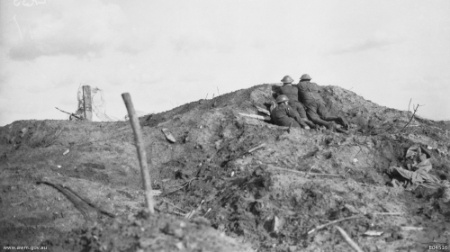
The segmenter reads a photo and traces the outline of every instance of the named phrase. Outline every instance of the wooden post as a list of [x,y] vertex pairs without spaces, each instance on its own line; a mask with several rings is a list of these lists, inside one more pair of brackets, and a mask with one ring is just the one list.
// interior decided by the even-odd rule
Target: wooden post
[[92,121],[92,102],[91,89],[89,85],[85,85],[82,87],[83,91],[83,99],[84,115],[85,119],[89,121]]
[[129,118],[133,131],[137,150],[139,162],[141,170],[141,174],[143,181],[145,193],[145,198],[147,207],[152,215],[154,213],[154,206],[153,202],[152,193],[151,180],[148,167],[146,154],[143,140],[142,133],[138,118],[136,115],[134,107],[129,93],[123,93],[122,96],[128,112]]

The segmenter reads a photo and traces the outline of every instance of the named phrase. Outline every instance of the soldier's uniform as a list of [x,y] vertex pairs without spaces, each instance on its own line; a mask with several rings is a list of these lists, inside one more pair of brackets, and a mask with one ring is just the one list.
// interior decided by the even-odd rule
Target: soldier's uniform
[[297,85],[298,91],[298,98],[300,102],[302,102],[306,109],[306,113],[309,119],[313,122],[317,124],[322,125],[330,129],[334,128],[333,123],[329,121],[334,121],[340,124],[345,127],[349,127],[347,123],[342,117],[336,117],[330,116],[328,110],[325,106],[325,103],[319,93],[320,88],[317,83],[310,82],[311,78],[308,74],[303,74],[300,81]]
[[285,75],[282,80],[283,86],[280,87],[281,94],[287,96],[288,100],[288,105],[297,112],[301,119],[302,124],[305,124],[312,128],[315,128],[315,124],[308,120],[306,112],[304,106],[299,102],[298,97],[298,88],[295,86],[290,84],[294,81],[289,75]]
[[307,126],[302,119],[301,119],[299,114],[293,108],[283,103],[279,104],[276,108],[272,110],[271,114],[271,118],[274,124],[281,126],[298,127],[305,127]]
[[[440,180],[436,177],[428,173],[432,168],[431,158],[431,154],[424,148],[418,145],[412,145],[407,151],[405,156],[406,160],[406,169],[400,166],[393,166],[389,168],[388,173],[393,177],[392,181],[391,181],[393,185],[397,185],[396,180],[404,181],[404,185],[413,184],[421,184],[425,186],[435,186],[439,184]],[[401,178],[398,177],[399,174]]]
[[298,99],[303,103],[306,108],[306,112],[308,116],[312,119],[323,117],[324,118],[328,117],[328,112],[324,104],[325,104],[319,93],[319,86],[315,83],[311,82],[308,80],[301,80],[297,86],[298,90]]
[[297,111],[301,118],[307,119],[307,115],[304,106],[298,100],[298,88],[295,86],[287,84],[280,87],[281,93],[285,95],[289,98],[288,104],[294,109]]

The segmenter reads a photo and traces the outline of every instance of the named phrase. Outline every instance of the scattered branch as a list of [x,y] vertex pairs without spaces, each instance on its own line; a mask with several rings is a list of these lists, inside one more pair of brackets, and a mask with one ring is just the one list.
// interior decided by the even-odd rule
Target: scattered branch
[[400,131],[400,132],[402,131],[410,124],[414,117],[420,105],[418,103],[417,105],[414,109],[414,111],[410,118],[408,122]]
[[54,188],[64,195],[68,200],[72,202],[75,207],[79,210],[86,219],[91,220],[93,219],[92,212],[95,211],[105,215],[114,219],[115,215],[99,207],[87,198],[83,197],[79,194],[67,186],[60,184],[44,180],[39,180],[36,184],[44,184],[50,186]]
[[168,204],[177,209],[181,212],[183,212],[183,216],[184,215],[186,211],[183,209],[179,207],[173,203],[164,198],[162,198],[162,201]]
[[308,171],[307,173],[306,171],[305,178],[307,178],[308,176],[311,172],[311,170],[316,166],[312,165]]
[[345,231],[345,230],[338,226],[335,226],[335,227],[339,232],[346,242],[357,252],[363,252],[363,251],[350,237]]
[[425,228],[421,227],[408,226],[405,226],[401,227],[401,230],[404,231],[421,231]]
[[307,232],[308,235],[313,233],[324,228],[329,226],[343,221],[355,219],[364,217],[364,215],[360,214],[362,215],[357,215],[344,218],[332,221],[328,223],[321,225],[320,225],[313,229]]
[[[313,233],[324,228],[337,223],[348,220],[356,219],[364,217],[370,217],[370,214],[365,215],[363,214],[358,214],[360,215],[356,215],[340,219],[329,222],[322,225],[320,225],[315,228],[307,232],[308,235]],[[397,212],[387,212],[383,213],[374,213],[371,215],[385,215],[396,216],[403,215],[403,213]]]
[[201,208],[202,204],[206,201],[204,200],[202,200],[198,206],[198,207],[190,211],[189,213],[185,214],[185,218],[190,219],[198,212],[202,209]]
[[162,194],[161,197],[164,197],[168,195],[178,191],[182,189],[187,186],[190,187],[191,182],[200,178],[197,177],[195,177],[193,178],[188,181],[187,181],[184,183],[178,188],[172,191],[165,193]]
[[248,154],[249,154],[257,150],[265,147],[266,145],[267,144],[263,143],[259,145],[257,145],[257,146],[250,149],[245,153]]
[[316,173],[301,171],[294,170],[286,168],[279,167],[273,166],[269,166],[268,169],[271,170],[278,170],[295,173],[298,174],[303,175],[307,174],[308,175],[325,176],[337,177],[341,177],[341,175],[330,174],[320,173]]
[[68,112],[58,108],[59,107],[55,107],[56,109],[64,113],[76,118],[80,120],[84,119],[83,118],[77,115],[76,115],[73,113]]

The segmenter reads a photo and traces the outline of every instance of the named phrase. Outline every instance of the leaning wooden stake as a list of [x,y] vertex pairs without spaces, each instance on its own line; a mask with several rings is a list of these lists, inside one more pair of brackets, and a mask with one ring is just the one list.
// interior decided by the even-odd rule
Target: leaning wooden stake
[[147,159],[143,141],[142,133],[138,118],[136,115],[134,107],[129,93],[123,93],[122,96],[127,109],[134,135],[138,156],[145,191],[145,195],[146,205],[149,210],[151,214],[154,214],[154,205],[151,190],[152,192],[151,181],[147,163]]

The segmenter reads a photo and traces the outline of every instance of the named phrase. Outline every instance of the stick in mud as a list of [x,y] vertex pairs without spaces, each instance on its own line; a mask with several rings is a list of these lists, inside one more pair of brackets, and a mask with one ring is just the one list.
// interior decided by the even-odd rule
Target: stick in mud
[[350,237],[341,227],[337,226],[334,227],[339,231],[339,232],[346,242],[357,252],[364,252]]
[[299,171],[291,169],[279,167],[273,166],[271,165],[266,169],[271,170],[277,170],[289,172],[298,174],[303,175],[322,176],[339,177],[343,177],[340,175],[334,174],[316,173],[311,172]]
[[129,93],[123,93],[122,96],[127,109],[134,135],[141,172],[142,177],[144,186],[145,194],[146,205],[151,214],[154,214],[154,207],[153,198],[151,192],[152,189],[151,184],[151,180],[148,168],[147,159],[143,141],[142,133],[138,118],[136,115],[134,107]]
[[99,207],[87,198],[82,196],[73,190],[69,187],[64,185],[44,180],[39,180],[36,184],[45,184],[52,187],[56,189],[65,196],[66,196],[82,214],[86,219],[92,220],[90,213],[92,209],[93,210],[113,218],[115,217],[115,214],[109,212]]
[[399,132],[402,132],[411,122],[413,120],[416,113],[420,105],[418,103],[416,107],[415,106],[415,109],[413,105],[414,111],[409,120],[406,124]]
[[[322,225],[318,226],[315,228],[307,232],[308,235],[313,233],[326,227],[343,221],[354,219],[371,216],[367,214],[366,215],[362,214],[358,214],[360,215],[356,215],[340,219],[332,221]],[[382,212],[378,213],[374,213],[370,215],[380,215],[389,216],[387,215],[394,216],[400,216],[404,214],[400,212]]]
[[266,145],[267,144],[263,143],[259,145],[256,145],[258,146],[252,148],[245,153],[249,153],[248,154],[253,152],[257,150],[265,147]]

